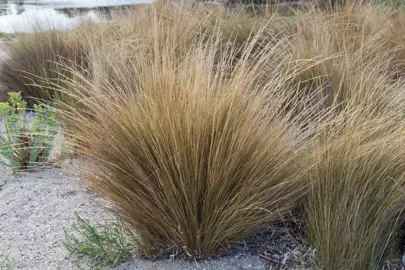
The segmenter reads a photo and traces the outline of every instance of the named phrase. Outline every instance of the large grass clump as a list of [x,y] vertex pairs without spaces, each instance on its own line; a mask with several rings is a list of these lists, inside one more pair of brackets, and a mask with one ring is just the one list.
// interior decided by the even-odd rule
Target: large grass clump
[[[215,256],[221,250],[283,216],[294,208],[305,187],[304,170],[297,157],[304,135],[299,133],[297,119],[290,116],[282,107],[290,101],[281,95],[288,78],[276,72],[265,88],[257,88],[254,83],[268,54],[277,53],[267,48],[255,56],[257,61],[250,62],[250,52],[254,44],[246,44],[244,56],[231,70],[232,55],[225,56],[219,63],[217,57],[218,38],[214,37],[205,45],[206,37],[202,38],[179,59],[175,45],[155,38],[152,52],[154,57],[142,54],[121,65],[113,65],[117,79],[121,80],[120,88],[113,84],[101,84],[82,78],[81,84],[69,86],[80,94],[86,89],[91,97],[83,101],[88,109],[84,112],[79,110],[65,115],[71,133],[81,142],[79,151],[93,160],[97,169],[86,177],[92,187],[111,202],[113,211],[136,231],[141,251],[148,257],[162,254],[171,249],[182,250],[188,254],[199,257]],[[160,47],[161,41],[168,46]],[[112,59],[116,61],[117,54]]]

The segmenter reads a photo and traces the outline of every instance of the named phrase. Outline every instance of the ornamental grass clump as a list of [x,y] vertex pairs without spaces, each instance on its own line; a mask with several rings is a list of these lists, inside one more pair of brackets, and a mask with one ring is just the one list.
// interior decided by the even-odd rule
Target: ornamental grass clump
[[39,29],[28,35],[20,35],[8,41],[5,49],[8,56],[0,61],[0,81],[2,85],[2,91],[11,92],[17,89],[21,92],[23,98],[31,104],[63,98],[64,96],[59,92],[51,91],[54,84],[61,84],[66,77],[72,78],[70,73],[63,67],[68,66],[72,68],[80,69],[84,72],[89,69],[88,62],[88,52],[84,40],[73,32],[64,32],[55,30],[43,31]]
[[[284,109],[285,104],[293,103],[281,93],[294,90],[285,88],[291,77],[275,69],[268,84],[259,87],[255,82],[270,55],[279,53],[274,47],[266,48],[256,53],[252,53],[255,43],[245,44],[241,59],[235,65],[231,49],[220,61],[216,58],[219,35],[210,36],[209,40],[201,34],[201,38],[179,59],[176,44],[166,43],[164,39],[152,39],[160,44],[151,46],[153,55],[137,54],[130,61],[120,62],[119,55],[105,57],[105,61],[114,61],[114,73],[121,84],[109,84],[107,76],[98,76],[100,81],[103,77],[108,83],[95,82],[82,77],[79,84],[71,80],[69,89],[76,89],[78,99],[86,92],[81,102],[88,109],[62,112],[62,119],[67,125],[67,134],[75,137],[79,142],[77,151],[87,157],[93,169],[86,178],[91,187],[111,203],[111,210],[137,234],[139,250],[147,257],[161,256],[174,249],[194,257],[208,257],[218,255],[220,251],[281,217],[296,207],[297,202],[305,193],[304,170],[296,153],[303,145],[304,134],[300,131],[301,115],[293,117]],[[152,33],[158,29],[152,25]]]
[[362,114],[361,109],[357,108],[353,112],[330,123],[319,137],[313,151],[313,167],[310,171],[309,176],[310,189],[304,209],[310,243],[317,249],[319,264],[326,269],[380,269],[387,259],[396,258],[401,237],[401,226],[403,222],[405,202],[404,186],[405,182],[405,156],[403,118],[393,115],[387,115],[381,118],[367,119]]

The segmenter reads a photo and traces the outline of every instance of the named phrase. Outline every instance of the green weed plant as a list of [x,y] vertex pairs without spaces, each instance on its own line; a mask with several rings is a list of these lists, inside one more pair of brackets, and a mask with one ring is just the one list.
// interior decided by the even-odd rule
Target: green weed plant
[[28,169],[33,169],[48,162],[53,148],[53,141],[59,129],[56,117],[56,111],[54,108],[42,105],[34,105],[34,113],[32,118],[27,115],[27,103],[23,100],[20,92],[10,92],[8,102],[0,102],[0,114],[4,126],[0,133],[0,155],[4,157],[8,160],[13,172],[17,172]]

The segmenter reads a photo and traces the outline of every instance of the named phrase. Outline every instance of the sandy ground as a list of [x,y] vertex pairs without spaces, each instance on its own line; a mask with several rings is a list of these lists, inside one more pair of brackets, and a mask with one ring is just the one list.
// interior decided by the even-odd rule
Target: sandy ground
[[64,229],[69,229],[73,221],[75,212],[84,217],[94,220],[109,219],[109,216],[96,206],[97,200],[84,186],[79,183],[79,178],[54,169],[50,169],[41,171],[6,177],[0,187],[0,252],[13,258],[16,263],[17,269],[74,269],[71,263],[64,258],[68,255],[62,245]]

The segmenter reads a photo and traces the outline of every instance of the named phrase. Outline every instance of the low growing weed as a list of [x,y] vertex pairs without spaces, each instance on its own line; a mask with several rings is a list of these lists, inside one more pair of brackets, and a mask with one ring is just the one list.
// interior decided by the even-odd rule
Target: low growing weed
[[101,269],[105,267],[113,267],[124,261],[130,257],[134,248],[134,246],[129,242],[130,235],[119,222],[113,222],[105,224],[93,224],[88,220],[82,218],[76,214],[76,221],[73,225],[71,232],[65,231],[65,238],[63,244],[70,253],[72,255],[89,257],[92,265],[91,269]]
[[0,256],[0,270],[10,270],[14,268],[15,266],[15,262],[13,258],[7,255],[2,255],[4,256]]
[[56,112],[53,108],[40,105],[34,105],[34,117],[27,116],[27,104],[22,98],[20,92],[11,92],[9,102],[0,102],[0,115],[3,121],[4,127],[0,134],[0,155],[4,156],[8,161],[13,171],[16,172],[26,169],[32,169],[48,161],[53,147],[53,140],[58,132],[58,126],[56,118]]

